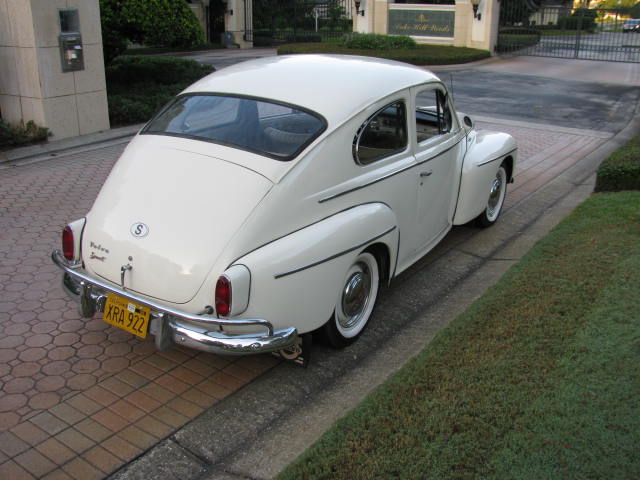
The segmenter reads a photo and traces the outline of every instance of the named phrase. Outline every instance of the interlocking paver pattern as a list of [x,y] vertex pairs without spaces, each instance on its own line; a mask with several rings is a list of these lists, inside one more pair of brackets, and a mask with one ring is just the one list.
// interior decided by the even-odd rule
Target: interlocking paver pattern
[[[124,145],[112,145],[74,154],[66,154],[44,161],[15,165],[0,165],[0,478],[101,479],[139,455],[205,410],[277,364],[272,357],[224,357],[176,348],[157,353],[151,339],[141,340],[106,324],[98,317],[88,320],[80,317],[73,302],[67,298],[60,286],[60,273],[49,258],[52,249],[58,246],[61,229],[67,222],[85,215]],[[524,198],[595,148],[605,140],[575,133],[557,132],[550,128],[535,128],[483,122],[478,126],[509,132],[519,141],[520,153],[516,184],[510,187],[507,208]]]

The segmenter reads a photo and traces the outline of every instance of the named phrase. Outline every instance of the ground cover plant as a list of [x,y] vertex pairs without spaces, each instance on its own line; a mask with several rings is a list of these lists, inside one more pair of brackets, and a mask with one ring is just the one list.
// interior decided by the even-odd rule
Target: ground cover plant
[[632,139],[623,147],[617,150],[600,164],[598,171],[596,186],[596,191],[640,190],[640,134]]
[[41,127],[37,125],[31,120],[26,123],[22,122],[16,125],[12,125],[4,121],[0,117],[0,149],[11,148],[41,142],[46,140],[50,134],[49,129],[45,127]]
[[148,121],[158,110],[179,92],[200,78],[214,71],[213,67],[201,64],[195,61],[171,57],[157,56],[121,56],[115,59],[105,70],[106,75],[110,122],[112,127]]
[[511,478],[532,479],[551,478],[574,479],[601,478],[640,479],[640,328],[640,192],[595,194],[550,233],[474,305],[440,333],[432,343],[348,415],[338,422],[311,448],[279,475],[279,479],[352,479],[375,478],[500,479]]
[[377,50],[400,49],[412,49],[417,47],[417,43],[410,36],[396,36],[377,34],[365,34],[355,33],[350,35],[346,35],[340,40],[340,45],[350,49],[366,49]]
[[[357,40],[352,43],[348,41],[341,43],[333,42],[288,44],[278,47],[278,55],[293,54],[318,53],[333,54],[361,55],[396,60],[416,65],[442,65],[466,63],[490,57],[490,53],[485,50],[461,47],[430,45],[408,45],[404,42],[401,47],[392,45],[386,48],[374,49],[368,45],[376,44],[377,40],[366,39],[362,41]],[[350,43],[359,46],[349,47]]]

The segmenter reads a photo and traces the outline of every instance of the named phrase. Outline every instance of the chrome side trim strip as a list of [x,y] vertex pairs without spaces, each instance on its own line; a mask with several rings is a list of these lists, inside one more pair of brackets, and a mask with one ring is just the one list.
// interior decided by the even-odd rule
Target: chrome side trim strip
[[274,275],[274,278],[277,279],[290,275],[294,274],[332,260],[346,254],[358,249],[386,235],[397,228],[395,225],[384,232],[372,238],[367,241],[346,250],[326,258],[291,270],[281,273]]
[[375,184],[399,174],[404,172],[417,166],[418,165],[414,163],[403,168],[393,172],[391,172],[362,185],[360,185],[344,191],[329,195],[320,199],[317,203],[322,203],[353,192],[367,187],[371,185]]
[[387,179],[423,164],[441,155],[445,154],[457,146],[464,137],[461,137],[455,144],[450,147],[427,158],[398,170],[387,174],[363,184],[344,191],[329,195],[322,198],[317,203],[322,203],[367,187]]
[[493,162],[502,159],[507,156],[512,154],[514,152],[518,149],[514,149],[497,157],[478,163],[477,166],[482,166]]

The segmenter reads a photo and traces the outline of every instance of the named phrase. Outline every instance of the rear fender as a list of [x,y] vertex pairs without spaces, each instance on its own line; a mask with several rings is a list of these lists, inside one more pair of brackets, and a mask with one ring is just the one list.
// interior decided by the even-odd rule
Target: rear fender
[[[271,321],[277,330],[284,326],[297,328],[299,333],[309,332],[324,324],[332,315],[346,271],[358,254],[375,243],[377,252],[386,247],[389,262],[381,262],[391,267],[395,265],[399,235],[395,215],[387,205],[380,203],[369,203],[345,210],[272,242],[244,256],[233,263],[245,265],[251,272],[251,286],[249,306],[242,316],[248,318],[258,315]],[[386,279],[390,272],[385,272]]]
[[505,133],[478,131],[472,130],[467,137],[467,150],[462,167],[460,187],[456,209],[453,221],[453,225],[462,225],[476,218],[486,207],[490,192],[490,187],[501,164],[506,161],[507,171],[509,182],[513,182],[513,174],[517,157],[517,144],[511,136]]

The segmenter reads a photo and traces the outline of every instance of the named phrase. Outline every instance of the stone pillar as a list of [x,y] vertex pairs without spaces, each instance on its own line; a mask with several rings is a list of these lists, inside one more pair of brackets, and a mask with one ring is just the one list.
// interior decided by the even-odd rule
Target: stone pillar
[[[109,125],[100,22],[99,0],[0,0],[0,111],[4,120],[10,123],[32,120],[40,126],[48,127],[55,139],[81,135],[109,129]],[[79,35],[67,37],[78,43],[65,55],[60,52],[61,28],[79,30]],[[71,26],[66,22],[61,26],[61,10],[77,9]]]
[[361,33],[371,33],[386,34],[388,30],[388,0],[362,0],[360,7],[360,12],[364,11],[364,15],[356,14],[355,5],[353,7],[354,31]]
[[481,19],[474,18],[472,5],[470,0],[456,0],[456,6],[455,45],[489,50],[493,56],[497,40],[499,17],[499,5],[498,0],[481,0],[478,9],[478,13]]
[[247,30],[253,30],[252,24],[247,25],[248,20],[253,18],[252,13],[252,0],[228,0],[227,7],[227,12],[225,15],[225,46],[228,48],[253,48],[253,42],[245,40],[245,34]]

